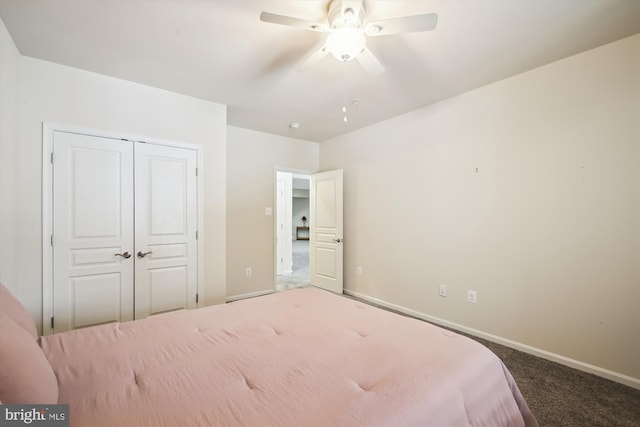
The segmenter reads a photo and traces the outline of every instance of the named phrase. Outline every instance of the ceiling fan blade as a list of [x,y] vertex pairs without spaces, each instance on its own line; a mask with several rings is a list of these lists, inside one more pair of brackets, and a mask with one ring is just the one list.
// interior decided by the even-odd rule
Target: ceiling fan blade
[[296,69],[299,71],[305,71],[310,69],[317,65],[328,53],[328,50],[325,45],[325,41],[323,41],[315,46],[307,56],[297,65]]
[[368,74],[372,75],[376,75],[381,74],[385,71],[384,67],[374,54],[366,47],[364,49],[356,58],[360,63]]
[[423,14],[391,19],[368,23],[365,28],[365,33],[370,36],[378,36],[405,33],[413,32],[430,31],[436,28],[438,21],[438,15],[435,13],[429,13],[427,14]]
[[319,23],[311,21],[298,18],[280,15],[267,12],[261,12],[260,16],[260,20],[264,22],[288,26],[309,30],[313,31],[324,32],[328,31],[329,27],[327,24]]

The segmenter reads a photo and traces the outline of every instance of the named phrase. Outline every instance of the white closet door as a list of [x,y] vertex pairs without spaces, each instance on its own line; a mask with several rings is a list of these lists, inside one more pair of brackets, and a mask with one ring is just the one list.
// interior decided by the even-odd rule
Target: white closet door
[[135,197],[136,262],[135,305],[135,318],[140,319],[154,314],[181,309],[196,308],[197,280],[197,258],[196,231],[197,227],[196,152],[192,150],[139,143],[135,149],[136,164],[135,173],[136,190]]
[[133,243],[133,148],[131,142],[55,131],[53,143],[53,273],[53,293],[54,333],[102,323],[131,320],[134,314],[133,297],[134,248]]

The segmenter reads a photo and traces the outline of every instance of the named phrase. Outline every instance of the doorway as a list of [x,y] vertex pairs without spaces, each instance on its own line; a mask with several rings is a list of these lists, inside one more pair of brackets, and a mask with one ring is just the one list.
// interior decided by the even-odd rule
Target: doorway
[[309,197],[310,181],[310,175],[290,172],[277,171],[276,176],[276,275],[275,291],[280,291],[309,286],[309,237],[310,201]]

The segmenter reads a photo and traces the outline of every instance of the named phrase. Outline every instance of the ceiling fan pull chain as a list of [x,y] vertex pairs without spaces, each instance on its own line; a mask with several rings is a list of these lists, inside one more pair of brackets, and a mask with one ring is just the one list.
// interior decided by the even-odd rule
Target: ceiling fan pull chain
[[348,82],[347,75],[347,63],[345,60],[343,63],[343,78],[344,82],[343,91],[343,105],[342,109],[343,115],[343,120],[346,124],[348,122],[347,111],[347,80]]

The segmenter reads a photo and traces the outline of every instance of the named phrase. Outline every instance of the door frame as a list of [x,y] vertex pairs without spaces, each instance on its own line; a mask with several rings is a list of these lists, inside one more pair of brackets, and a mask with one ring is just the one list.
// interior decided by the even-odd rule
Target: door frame
[[[173,141],[131,134],[46,122],[42,122],[42,273],[42,335],[49,335],[53,333],[50,320],[53,316],[53,249],[52,245],[53,221],[52,215],[53,203],[53,193],[52,189],[53,179],[52,156],[54,132],[64,132],[90,136],[124,140],[132,142],[142,142],[156,145],[195,150],[197,158],[196,164],[198,173],[196,179],[197,195],[197,285],[198,300],[204,301],[204,219],[203,211],[204,205],[204,188],[203,148],[201,145],[177,141]],[[200,308],[200,302],[195,306]]]
[[[276,275],[288,274],[292,273],[292,231],[291,233],[292,221],[291,209],[292,203],[292,187],[293,173],[280,171],[276,171],[276,201],[275,210],[276,232]],[[283,268],[284,261],[287,261],[288,270]],[[287,179],[282,179],[284,174]]]
[[273,217],[273,235],[272,239],[273,249],[273,290],[278,291],[277,282],[278,276],[277,272],[278,264],[277,231],[278,223],[277,219],[278,215],[277,208],[278,210],[278,172],[293,173],[291,174],[311,175],[318,172],[313,172],[306,170],[282,167],[275,167],[273,174],[273,204],[274,208]]

